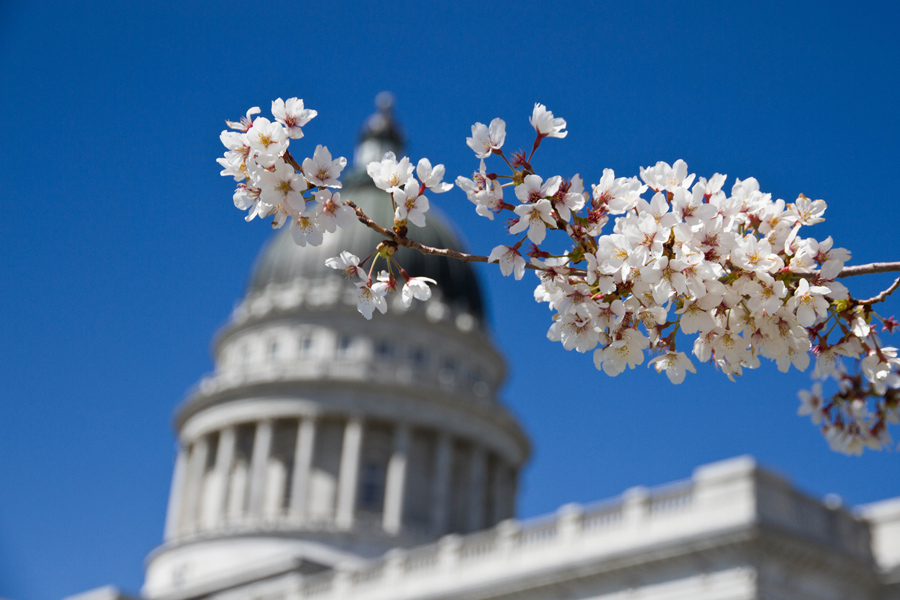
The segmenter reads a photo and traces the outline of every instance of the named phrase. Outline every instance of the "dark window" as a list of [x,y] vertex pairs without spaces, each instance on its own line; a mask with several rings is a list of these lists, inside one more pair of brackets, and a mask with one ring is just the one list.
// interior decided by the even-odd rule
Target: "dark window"
[[312,336],[309,332],[305,332],[300,335],[298,347],[302,356],[308,354],[311,349],[312,345]]
[[338,344],[337,351],[338,356],[347,356],[351,347],[353,343],[353,336],[349,334],[341,334],[338,340]]
[[393,358],[394,352],[394,347],[392,343],[388,341],[384,340],[379,340],[376,344],[376,355],[379,359],[386,360]]
[[417,367],[422,368],[428,365],[429,359],[429,355],[426,349],[421,347],[417,347],[412,350],[410,355],[412,363]]
[[386,470],[384,466],[373,463],[366,463],[363,467],[361,475],[360,502],[360,508],[364,510],[377,512],[383,510],[384,492],[386,474]]

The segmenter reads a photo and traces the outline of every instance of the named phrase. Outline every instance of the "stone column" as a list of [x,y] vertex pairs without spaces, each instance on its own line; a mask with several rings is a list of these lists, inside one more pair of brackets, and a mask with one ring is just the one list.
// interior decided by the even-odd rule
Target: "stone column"
[[233,462],[236,440],[236,430],[234,426],[229,426],[220,432],[214,468],[214,497],[210,503],[211,507],[208,524],[213,526],[225,521],[225,511],[228,488],[228,482]]
[[432,490],[432,526],[436,534],[444,534],[447,530],[447,524],[450,507],[450,484],[453,453],[453,441],[448,433],[442,432],[438,435],[436,454],[436,460]]
[[250,474],[250,483],[248,511],[249,518],[257,518],[261,515],[262,501],[264,490],[266,470],[270,454],[273,430],[273,424],[269,419],[258,423],[255,432],[252,452]]
[[506,510],[507,502],[505,498],[505,491],[506,487],[505,482],[507,469],[502,459],[497,457],[493,471],[493,477],[489,484],[491,486],[493,502],[491,509],[490,522],[491,525],[498,523],[512,516],[506,514]]
[[622,495],[622,512],[624,524],[637,536],[643,535],[641,533],[648,524],[650,512],[650,495],[648,489],[642,486],[637,486],[625,490]]
[[296,441],[290,498],[290,505],[289,509],[291,518],[298,521],[306,519],[306,503],[309,492],[309,481],[313,463],[316,432],[316,422],[314,417],[304,417],[298,424],[298,431]]
[[200,437],[194,442],[191,452],[188,465],[187,493],[180,528],[182,532],[188,530],[192,531],[197,529],[199,502],[202,489],[204,471],[208,455],[208,440],[205,435]]
[[484,528],[485,504],[486,453],[480,445],[473,445],[470,455],[469,486],[468,524],[468,532],[478,531]]
[[353,526],[359,475],[363,430],[363,421],[357,417],[351,417],[346,424],[343,438],[337,495],[336,518],[337,527],[348,529]]
[[574,544],[578,541],[582,534],[584,510],[581,505],[574,503],[569,503],[556,510],[557,520],[557,541],[566,548],[572,548]]
[[187,464],[188,460],[186,451],[183,447],[179,447],[174,469],[167,509],[166,519],[164,533],[164,540],[170,540],[178,536],[180,528],[181,516],[185,490],[185,480]]
[[506,481],[504,487],[505,491],[506,511],[506,518],[515,518],[516,501],[518,492],[518,469],[515,467],[509,466],[506,471]]
[[399,533],[402,526],[402,520],[404,504],[404,496],[406,484],[407,456],[410,435],[409,428],[406,424],[400,423],[396,428],[394,434],[394,448],[387,467],[383,516],[383,527],[386,532],[393,534]]

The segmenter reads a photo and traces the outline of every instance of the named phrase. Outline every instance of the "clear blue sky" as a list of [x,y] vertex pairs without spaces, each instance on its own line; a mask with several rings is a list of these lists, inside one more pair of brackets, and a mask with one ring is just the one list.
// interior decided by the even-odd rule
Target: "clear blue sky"
[[[900,158],[898,3],[717,3],[575,2],[319,3],[74,2],[0,2],[0,112],[4,120],[0,157],[7,198],[0,230],[0,593],[15,600],[50,600],[111,582],[136,592],[142,582],[142,558],[160,541],[174,449],[170,415],[188,387],[211,368],[208,343],[239,297],[267,227],[245,223],[230,201],[233,182],[218,176],[222,121],[278,97],[302,96],[320,115],[306,128],[308,153],[319,142],[348,157],[377,91],[392,90],[414,159],[426,155],[454,175],[471,173],[476,163],[464,142],[472,123],[502,116],[508,123],[507,147],[528,146],[532,137],[526,120],[537,101],[568,120],[569,138],[544,142],[539,169],[598,181],[604,167],[635,175],[639,166],[682,158],[700,175],[756,176],[765,190],[791,201],[800,193],[829,202],[828,221],[816,229],[854,252],[854,263],[899,259],[897,200],[891,192]],[[482,267],[496,338],[512,366],[505,397],[534,437],[535,454],[523,480],[519,513],[525,517],[617,494],[628,486],[684,479],[699,464],[749,452],[817,496],[833,491],[855,505],[900,494],[900,456],[895,452],[849,458],[833,454],[807,419],[796,417],[796,389],[809,386],[808,374],[783,375],[769,365],[734,385],[708,367],[677,388],[643,366],[612,380],[594,370],[589,355],[570,354],[545,339],[549,312],[532,301],[533,281],[517,283]],[[478,217],[459,191],[432,200],[458,223],[475,251],[487,254],[501,236],[499,226]],[[858,296],[872,294],[889,280],[852,281]],[[883,312],[900,313],[897,298]]]

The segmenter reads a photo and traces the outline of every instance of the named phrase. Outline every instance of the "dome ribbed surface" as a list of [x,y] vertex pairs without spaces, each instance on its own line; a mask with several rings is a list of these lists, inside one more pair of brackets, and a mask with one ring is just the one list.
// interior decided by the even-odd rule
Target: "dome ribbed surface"
[[[335,275],[335,271],[325,265],[325,261],[345,250],[355,254],[362,260],[371,254],[383,237],[356,221],[351,227],[325,234],[323,245],[300,247],[294,242],[288,225],[276,232],[263,248],[251,273],[247,295],[261,292],[270,285],[286,285],[296,280],[315,280]],[[411,277],[431,277],[437,282],[444,302],[483,321],[483,302],[478,280],[471,266],[458,260],[423,255],[410,249],[401,247],[394,256]],[[347,177],[345,189],[341,190],[341,197],[351,200],[363,209],[373,220],[386,227],[392,226],[393,214],[389,195],[376,187],[365,173],[356,172]],[[464,251],[457,237],[436,211],[432,210],[426,213],[426,228],[418,228],[410,223],[408,237],[429,246]],[[386,265],[380,260],[375,269],[380,270]],[[429,194],[429,201],[434,202],[435,194]]]

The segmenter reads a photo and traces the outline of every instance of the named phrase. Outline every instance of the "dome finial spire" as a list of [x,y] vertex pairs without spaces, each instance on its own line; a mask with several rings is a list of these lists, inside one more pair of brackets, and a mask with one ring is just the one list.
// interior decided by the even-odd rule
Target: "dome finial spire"
[[375,102],[376,108],[383,113],[392,113],[395,100],[394,96],[391,92],[383,91],[376,95]]
[[394,118],[393,109],[395,102],[393,94],[383,90],[375,97],[376,112],[367,119],[360,134],[354,157],[354,166],[359,169],[364,169],[369,162],[380,161],[386,152],[392,151],[397,155],[402,155],[405,146],[403,136]]

